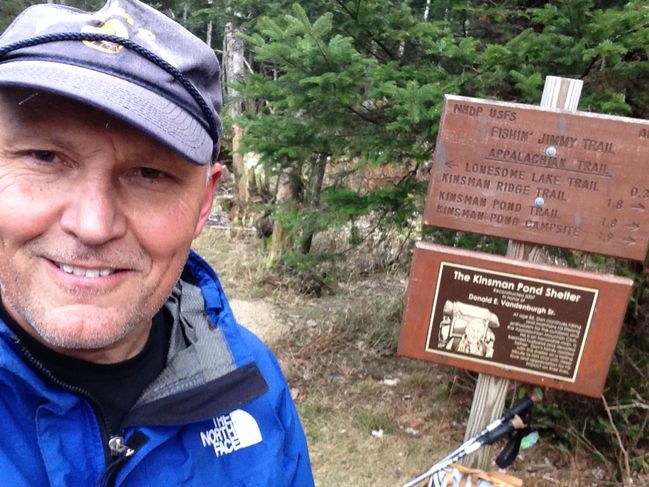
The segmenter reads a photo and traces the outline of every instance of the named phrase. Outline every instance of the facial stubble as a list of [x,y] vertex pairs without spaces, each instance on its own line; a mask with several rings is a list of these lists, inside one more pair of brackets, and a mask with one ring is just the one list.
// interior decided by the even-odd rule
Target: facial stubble
[[[34,282],[24,276],[9,262],[0,262],[0,292],[5,306],[12,315],[28,325],[42,342],[52,347],[71,350],[100,350],[114,345],[139,329],[146,329],[147,335],[153,315],[160,309],[168,297],[171,289],[156,299],[155,295],[159,290],[154,286],[136,289],[137,299],[129,299],[118,308],[118,313],[109,309],[96,311],[85,316],[67,319],[64,309],[48,309],[47,300],[39,297]],[[83,298],[90,299],[101,294],[101,291],[84,289],[80,291],[67,290],[69,296],[79,298],[78,304],[83,305]],[[82,257],[89,258],[88,251],[69,253],[65,256],[56,256],[63,261],[84,261]],[[125,261],[141,261],[143,255],[131,255],[130,259],[121,253],[120,261],[122,268]],[[176,280],[182,271],[181,265],[177,272]]]

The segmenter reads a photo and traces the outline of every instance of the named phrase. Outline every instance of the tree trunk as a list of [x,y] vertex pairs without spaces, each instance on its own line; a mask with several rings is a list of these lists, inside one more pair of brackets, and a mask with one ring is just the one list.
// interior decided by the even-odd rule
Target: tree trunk
[[212,45],[213,20],[210,20],[207,27],[206,38],[206,44],[211,47]]
[[[232,23],[227,23],[225,29],[224,51],[223,55],[225,90],[228,100],[230,114],[233,118],[242,114],[243,110],[242,103],[236,90],[232,88],[232,84],[242,79],[244,75],[244,44],[242,39],[237,35],[238,31],[234,27]],[[237,206],[241,216],[244,212],[250,200],[247,172],[244,162],[243,155],[237,152],[239,148],[242,135],[242,128],[234,124],[232,132],[232,170],[234,177],[237,196]]]
[[[269,266],[272,266],[279,262],[283,256],[292,250],[294,241],[290,229],[283,225],[281,222],[274,219],[272,236],[268,262]],[[288,171],[283,171],[278,177],[277,185],[278,184],[275,202],[276,207],[283,202],[292,201],[297,201],[297,187],[294,180],[295,176],[290,174]]]
[[430,10],[431,0],[426,0],[425,11],[424,9],[423,19],[426,23],[428,20]]
[[[207,27],[206,38],[206,44],[211,47],[212,47],[213,22],[214,21],[210,19],[210,20]],[[207,0],[208,5],[212,6],[214,4],[214,0]],[[187,8],[187,4],[185,4],[185,8]]]
[[[312,167],[309,182],[308,192],[306,202],[306,207],[311,210],[315,210],[320,206],[321,192],[326,168],[327,160],[327,156],[324,154],[319,154],[316,158]],[[301,244],[301,250],[303,254],[308,254],[311,249],[313,238],[316,232],[313,228],[307,227],[304,237]]]
[[248,177],[247,168],[245,167],[243,154],[239,153],[237,151],[241,144],[241,139],[243,135],[243,129],[237,125],[232,125],[232,167],[235,181],[235,185],[237,197],[237,205],[238,203],[240,213],[243,213],[250,199],[250,194],[248,188]]

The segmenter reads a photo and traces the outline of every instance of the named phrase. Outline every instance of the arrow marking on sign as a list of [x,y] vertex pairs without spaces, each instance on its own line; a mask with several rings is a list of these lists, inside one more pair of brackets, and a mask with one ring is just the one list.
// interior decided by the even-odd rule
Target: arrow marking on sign
[[636,239],[630,236],[627,237],[622,240],[628,245],[633,245],[636,243]]

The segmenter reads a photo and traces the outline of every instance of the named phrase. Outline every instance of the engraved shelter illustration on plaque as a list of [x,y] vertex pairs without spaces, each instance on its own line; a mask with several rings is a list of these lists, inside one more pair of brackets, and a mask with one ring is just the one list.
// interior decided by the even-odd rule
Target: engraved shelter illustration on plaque
[[442,320],[439,324],[438,348],[488,358],[492,358],[494,351],[495,335],[492,329],[500,327],[498,317],[486,308],[472,305],[461,302],[454,302],[447,300],[443,307],[443,315]]

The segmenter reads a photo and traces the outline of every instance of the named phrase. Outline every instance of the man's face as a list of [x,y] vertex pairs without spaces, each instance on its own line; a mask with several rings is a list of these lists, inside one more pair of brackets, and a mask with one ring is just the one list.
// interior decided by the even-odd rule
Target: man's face
[[480,319],[475,319],[470,321],[467,325],[465,332],[470,343],[477,343],[482,337],[484,330],[484,324]]
[[210,177],[205,166],[194,165],[137,130],[101,112],[59,97],[22,91],[0,95],[0,280],[3,302],[10,313],[29,332],[52,347],[73,355],[79,349],[83,358],[105,361],[122,360],[136,353],[148,336],[152,316],[164,302],[180,273],[193,237],[198,234],[207,219],[219,170]]

